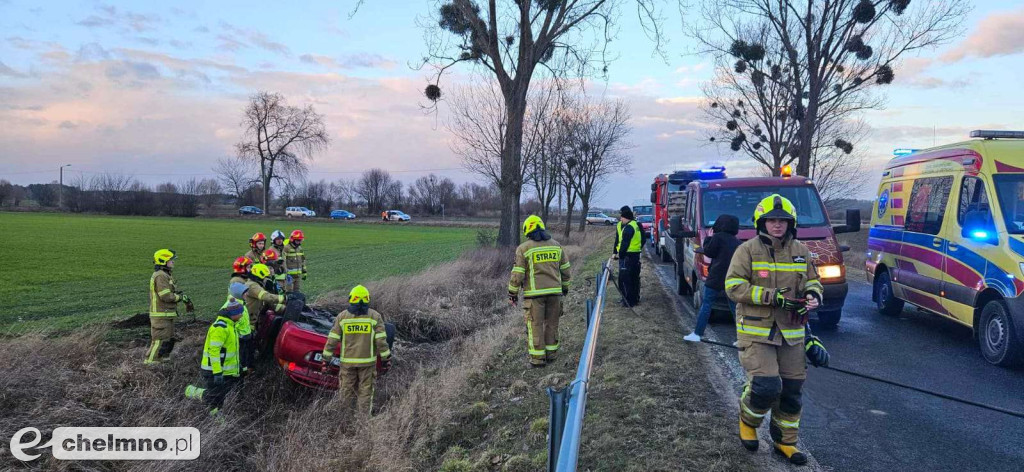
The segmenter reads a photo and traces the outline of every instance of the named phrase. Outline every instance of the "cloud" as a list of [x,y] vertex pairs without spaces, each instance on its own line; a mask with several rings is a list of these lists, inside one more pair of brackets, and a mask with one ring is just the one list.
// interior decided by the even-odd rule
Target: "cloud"
[[220,47],[230,51],[236,51],[242,48],[252,46],[285,56],[290,56],[290,49],[282,43],[272,40],[265,34],[259,31],[240,28],[226,22],[222,21],[218,25],[226,32],[216,36],[221,42]]
[[13,69],[5,64],[0,60],[0,76],[7,76],[11,77],[20,78],[26,77],[26,74],[21,73]]
[[114,20],[111,18],[103,18],[96,15],[90,15],[84,19],[77,22],[76,24],[89,28],[101,28],[111,26],[115,24]]
[[64,120],[57,126],[61,129],[65,129],[70,130],[74,129],[78,127],[78,125],[68,120]]
[[1024,7],[1016,10],[996,12],[981,20],[973,31],[961,44],[939,57],[944,62],[948,63],[955,62],[971,57],[984,58],[1015,54],[1024,52]]
[[303,54],[299,58],[303,63],[313,64],[332,69],[367,68],[372,68],[391,69],[396,65],[395,61],[389,60],[378,54],[373,54],[362,53],[358,54],[346,56],[339,59],[328,56],[313,54]]
[[110,59],[110,55],[107,50],[97,43],[86,43],[81,46],[75,56],[75,61],[83,61],[85,62],[106,60]]
[[96,7],[97,13],[91,14],[75,24],[89,28],[100,28],[117,27],[124,31],[133,31],[138,33],[155,29],[155,24],[161,22],[161,17],[157,15],[144,14],[130,11],[118,11],[117,7],[109,5],[100,5]]

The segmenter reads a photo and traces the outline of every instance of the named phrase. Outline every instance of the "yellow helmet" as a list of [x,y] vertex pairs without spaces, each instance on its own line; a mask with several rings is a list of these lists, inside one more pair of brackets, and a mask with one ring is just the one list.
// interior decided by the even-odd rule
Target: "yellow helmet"
[[793,221],[791,229],[796,226],[797,220],[797,216],[795,208],[791,201],[784,197],[778,194],[772,194],[761,201],[757,206],[754,213],[753,218],[755,225],[760,226],[762,219],[784,219]]
[[523,235],[527,236],[534,231],[538,229],[543,230],[546,228],[541,218],[535,215],[531,215],[525,219],[523,223]]
[[176,258],[175,252],[169,249],[160,249],[155,252],[153,256],[155,265],[160,265],[162,266],[167,264],[167,262]]
[[261,279],[265,279],[271,277],[271,272],[268,266],[264,264],[260,263],[261,264],[255,264],[251,266],[250,271],[251,274]]
[[370,303],[370,294],[368,290],[365,286],[361,285],[357,285],[351,290],[350,295],[349,301],[351,304],[360,303]]

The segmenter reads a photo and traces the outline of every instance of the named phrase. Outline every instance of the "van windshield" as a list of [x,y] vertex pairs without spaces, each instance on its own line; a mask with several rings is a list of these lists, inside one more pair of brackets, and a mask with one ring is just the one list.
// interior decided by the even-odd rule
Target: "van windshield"
[[993,176],[996,192],[1008,232],[1012,234],[1024,234],[1024,175],[1003,174]]
[[730,214],[739,218],[741,228],[754,228],[752,217],[756,206],[763,199],[773,194],[777,193],[791,201],[797,210],[797,227],[822,226],[828,223],[823,211],[819,196],[812,186],[802,186],[800,187],[749,187],[732,189],[706,190],[702,195],[702,204],[704,225],[710,227],[721,214]]

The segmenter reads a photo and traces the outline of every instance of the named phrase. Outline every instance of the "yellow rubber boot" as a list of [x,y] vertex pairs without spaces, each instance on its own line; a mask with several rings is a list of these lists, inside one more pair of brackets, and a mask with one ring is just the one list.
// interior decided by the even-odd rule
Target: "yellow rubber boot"
[[758,450],[759,442],[756,429],[748,425],[741,420],[739,421],[739,434],[742,445],[749,451],[753,452]]
[[794,446],[775,443],[774,446],[776,452],[786,457],[792,464],[799,465],[804,465],[808,462],[805,454],[801,452]]

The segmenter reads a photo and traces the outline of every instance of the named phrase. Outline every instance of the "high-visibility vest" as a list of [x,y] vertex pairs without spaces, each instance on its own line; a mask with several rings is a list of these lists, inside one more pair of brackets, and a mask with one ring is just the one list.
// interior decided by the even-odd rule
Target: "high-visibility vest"
[[235,329],[235,323],[229,318],[219,315],[208,330],[202,359],[201,368],[215,375],[222,374],[226,376],[238,376],[240,372],[239,345],[238,335]]
[[[632,253],[637,253],[641,252],[642,242],[642,234],[639,226],[635,220],[631,220],[627,225],[632,227],[634,231],[634,235],[631,239],[627,252]],[[618,237],[616,247],[616,253],[620,252],[620,249],[623,237],[622,233],[623,231],[623,226],[621,222],[619,222],[616,227]]]

